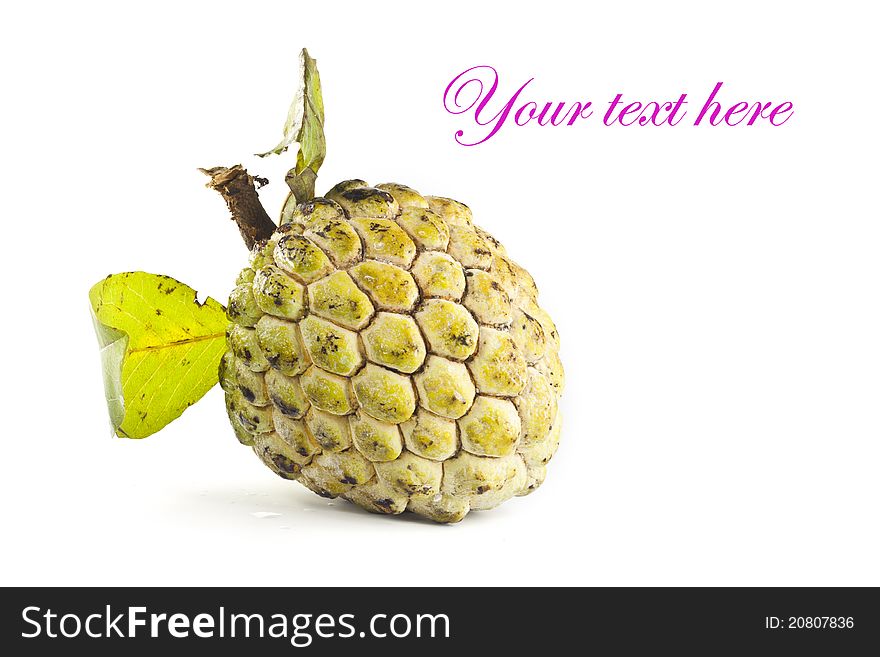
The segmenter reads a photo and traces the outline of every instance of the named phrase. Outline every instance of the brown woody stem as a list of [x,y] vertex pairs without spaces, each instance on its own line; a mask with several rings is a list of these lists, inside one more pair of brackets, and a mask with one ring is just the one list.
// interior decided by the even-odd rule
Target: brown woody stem
[[256,189],[256,182],[265,183],[262,179],[253,178],[240,164],[230,167],[216,167],[199,170],[212,178],[206,186],[219,192],[226,202],[233,219],[237,224],[242,237],[248,249],[252,249],[255,244],[262,243],[269,239],[276,227],[260,202]]

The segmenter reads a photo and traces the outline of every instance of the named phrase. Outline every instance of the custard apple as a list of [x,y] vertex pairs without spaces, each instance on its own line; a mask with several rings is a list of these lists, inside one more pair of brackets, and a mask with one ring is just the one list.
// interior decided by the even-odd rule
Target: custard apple
[[472,223],[470,208],[451,199],[421,195],[403,184],[383,184],[372,187],[360,179],[337,184],[326,195],[298,205],[292,195],[283,208],[280,225],[267,242],[254,247],[249,266],[242,270],[228,301],[227,351],[219,368],[228,414],[237,437],[280,477],[298,481],[322,497],[341,497],[375,513],[399,514],[407,510],[439,522],[458,522],[471,510],[491,509],[514,496],[529,494],[545,480],[546,465],[558,447],[561,421],[558,405],[564,382],[556,327],[538,303],[538,291],[530,274],[508,257],[501,243]]

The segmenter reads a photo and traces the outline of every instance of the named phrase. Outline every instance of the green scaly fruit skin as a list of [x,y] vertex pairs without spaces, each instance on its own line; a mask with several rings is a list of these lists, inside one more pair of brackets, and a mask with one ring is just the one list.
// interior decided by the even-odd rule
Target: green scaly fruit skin
[[359,179],[339,183],[324,196],[299,205],[291,197],[283,208],[281,225],[263,247],[255,249],[249,266],[240,273],[228,304],[229,330],[220,375],[231,423],[240,442],[251,447],[278,476],[298,481],[325,498],[340,496],[371,511],[395,515],[408,510],[440,522],[457,522],[472,510],[490,509],[515,496],[529,494],[545,480],[546,465],[558,447],[561,423],[558,405],[564,382],[557,331],[548,314],[538,304],[538,291],[530,274],[508,257],[502,244],[473,224],[470,209],[451,199],[427,196],[397,183],[371,187]]

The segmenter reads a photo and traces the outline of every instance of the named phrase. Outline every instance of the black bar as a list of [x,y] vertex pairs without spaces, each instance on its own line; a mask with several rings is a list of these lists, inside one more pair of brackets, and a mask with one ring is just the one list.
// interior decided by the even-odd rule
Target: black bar
[[[450,655],[449,650],[486,649],[490,655],[551,655],[569,653],[588,654],[600,646],[605,654],[730,654],[731,650],[750,651],[742,654],[880,654],[880,595],[873,588],[609,588],[605,589],[493,588],[278,588],[268,589],[246,588],[8,588],[2,590],[0,645],[6,655],[59,653],[65,649],[81,649],[90,655],[119,655],[131,648],[161,649],[164,655],[191,654],[193,649],[257,650],[259,655],[290,654],[296,621],[298,646],[313,655],[355,654],[364,650],[384,654]],[[258,638],[260,620],[248,620],[252,637],[243,637],[245,620],[230,621],[233,614],[262,615],[264,638]],[[129,607],[145,607],[134,616],[146,624],[134,627],[135,638],[117,636],[128,633]],[[173,614],[186,614],[175,626],[176,633],[189,632],[188,638],[172,637],[166,620]],[[89,628],[94,634],[112,634],[108,639],[85,636],[87,617],[93,613]],[[194,619],[204,613],[198,628],[201,634],[214,633],[209,639],[195,636]],[[62,615],[75,614],[64,621],[64,632],[79,635],[71,639],[60,636]],[[155,624],[156,638],[151,637],[152,614],[166,614]],[[278,634],[284,629],[286,637],[268,637],[273,622]],[[230,637],[230,624],[235,625],[236,637]],[[107,627],[107,605],[112,626]]]

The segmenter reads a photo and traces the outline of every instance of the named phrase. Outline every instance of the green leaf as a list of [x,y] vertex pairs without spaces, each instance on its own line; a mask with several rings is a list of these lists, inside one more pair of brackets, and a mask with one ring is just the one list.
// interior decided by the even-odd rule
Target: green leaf
[[312,174],[317,174],[326,154],[326,144],[323,126],[324,122],[324,110],[320,79],[315,60],[310,57],[306,49],[302,49],[300,56],[300,62],[297,91],[289,110],[283,131],[283,138],[275,148],[258,156],[264,157],[270,154],[280,154],[286,151],[291,144],[298,143],[298,151],[296,167],[292,171],[295,176],[302,174],[306,169],[310,169]]
[[141,272],[129,272],[110,276],[93,286],[89,293],[92,315],[101,350],[106,397],[113,429],[119,437],[144,438],[154,433],[179,416],[218,382],[218,366],[226,347],[225,332],[228,321],[223,306],[209,297],[204,304],[197,303],[195,290],[169,277]]

